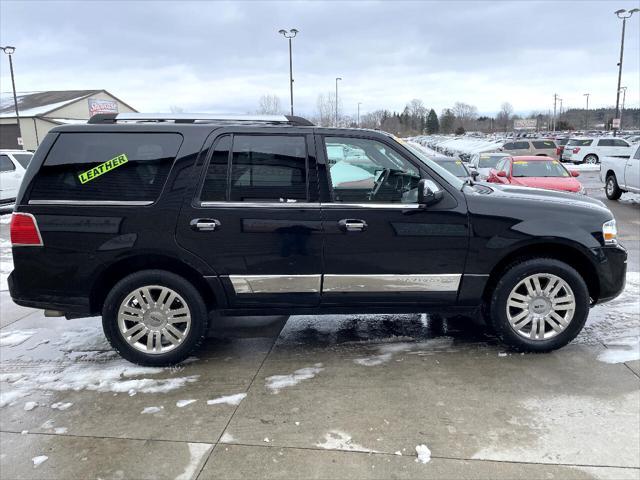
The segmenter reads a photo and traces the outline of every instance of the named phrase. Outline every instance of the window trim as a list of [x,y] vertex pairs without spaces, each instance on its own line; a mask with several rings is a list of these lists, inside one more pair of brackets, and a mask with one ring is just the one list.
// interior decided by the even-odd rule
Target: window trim
[[[349,208],[382,208],[386,209],[391,208],[407,209],[420,207],[417,202],[413,203],[369,202],[341,202],[335,200],[333,184],[331,178],[330,168],[328,161],[326,138],[339,138],[364,140],[379,143],[389,148],[404,161],[415,168],[421,180],[423,177],[420,166],[416,165],[400,152],[392,145],[379,139],[362,136],[343,134],[335,134],[321,133],[321,147],[325,165],[325,173],[330,196],[330,201],[321,203],[324,208],[339,208],[332,205],[343,206]],[[368,207],[368,205],[382,206],[380,207]]]
[[[226,131],[219,134],[214,140],[209,150],[200,178],[200,184],[196,191],[195,200],[195,205],[202,207],[212,207],[221,206],[234,207],[249,206],[250,208],[257,207],[266,207],[283,206],[292,207],[304,205],[317,205],[313,202],[309,202],[310,195],[309,178],[310,148],[307,134],[298,132],[294,133],[286,133],[262,132],[258,133],[235,131]],[[277,136],[298,137],[303,139],[305,147],[305,180],[306,200],[298,202],[248,202],[234,201],[230,200],[231,192],[231,180],[235,139],[235,135],[245,136],[262,137],[267,136],[272,137]],[[225,193],[225,200],[207,201],[202,199],[202,194],[206,180],[207,172],[216,147],[226,135],[231,137],[231,144],[228,155],[227,162],[226,188]]]

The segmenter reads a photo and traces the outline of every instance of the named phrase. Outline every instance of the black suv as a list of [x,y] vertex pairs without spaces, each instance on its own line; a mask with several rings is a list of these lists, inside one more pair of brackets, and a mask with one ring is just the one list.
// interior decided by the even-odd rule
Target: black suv
[[568,343],[582,330],[590,306],[616,297],[624,287],[627,254],[617,241],[613,214],[599,201],[570,194],[524,188],[463,182],[427,158],[420,149],[375,130],[318,128],[298,117],[219,118],[214,116],[120,114],[95,116],[88,124],[54,128],[42,142],[26,172],[18,197],[11,227],[15,269],[9,278],[10,293],[16,304],[48,310],[45,314],[76,317],[102,314],[105,334],[115,349],[133,363],[163,366],[181,361],[203,341],[210,311],[231,315],[393,312],[434,312],[480,315],[504,342],[523,351],[550,351]]

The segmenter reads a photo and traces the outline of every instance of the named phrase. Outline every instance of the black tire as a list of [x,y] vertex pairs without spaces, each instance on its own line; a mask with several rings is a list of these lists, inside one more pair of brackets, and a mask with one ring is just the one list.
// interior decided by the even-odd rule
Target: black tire
[[[600,164],[598,156],[594,154],[589,154],[584,157],[584,163],[587,164]],[[587,159],[592,159],[595,161],[591,162]]]
[[[207,329],[208,310],[201,295],[193,285],[182,277],[173,273],[161,270],[145,270],[130,275],[121,280],[111,289],[104,302],[102,313],[102,321],[104,333],[112,347],[125,359],[136,364],[146,366],[169,366],[183,361],[199,347],[205,337]],[[178,346],[165,353],[145,353],[135,348],[126,341],[118,326],[118,312],[122,303],[128,295],[136,289],[148,285],[155,285],[167,287],[179,294],[184,300],[190,312],[191,322],[188,332]]]
[[618,200],[621,196],[623,192],[618,186],[617,181],[615,174],[611,173],[606,177],[605,186],[605,193],[608,199],[613,200]]
[[[547,352],[563,347],[574,339],[582,329],[588,316],[590,301],[588,289],[584,280],[576,270],[564,262],[549,258],[532,258],[511,264],[504,270],[493,291],[490,302],[490,313],[489,320],[493,329],[500,340],[517,351],[528,352]],[[507,301],[512,289],[528,276],[541,273],[552,274],[564,280],[572,290],[576,305],[572,319],[563,331],[548,339],[535,339],[526,338],[517,333],[510,324],[507,315]]]

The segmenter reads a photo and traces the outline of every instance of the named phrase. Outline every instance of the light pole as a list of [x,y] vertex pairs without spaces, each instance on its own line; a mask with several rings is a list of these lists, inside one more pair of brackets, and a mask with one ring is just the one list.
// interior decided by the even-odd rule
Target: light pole
[[338,81],[340,81],[343,79],[340,77],[336,77],[335,82],[336,80],[335,95],[335,126],[338,127]]
[[589,105],[589,98],[590,94],[588,93],[586,93],[582,95],[586,97],[586,103],[585,122],[585,130],[588,130],[588,125]]
[[554,93],[554,100],[553,119],[553,132],[557,131],[556,130],[556,110],[557,100],[559,99],[558,95]]
[[290,113],[293,117],[294,113],[293,100],[293,83],[294,81],[292,75],[292,39],[300,32],[295,28],[288,31],[283,29],[278,32],[288,39],[289,49],[289,62],[290,84]]
[[[14,105],[17,123],[18,131],[18,137],[21,141],[22,139],[20,121],[16,90],[15,83],[13,66],[12,61],[12,55],[15,51],[15,47],[9,46],[0,47],[3,51],[8,56],[9,60],[10,70],[13,92]],[[21,149],[24,149],[24,145],[20,145]]]
[[360,128],[360,106],[362,103],[363,102],[358,102],[357,107],[357,127]]
[[622,129],[622,117],[624,113],[625,105],[626,93],[627,87],[625,86],[619,88],[623,91],[622,106],[621,106],[619,118],[620,118],[620,129]]
[[[620,56],[618,65],[619,69],[618,74],[617,93],[616,98],[616,111],[615,118],[620,119],[620,114],[619,105],[621,85],[621,80],[623,60],[624,46],[624,42],[626,23],[626,19],[631,17],[635,13],[640,11],[640,8],[635,8],[627,12],[625,9],[621,9],[614,12],[619,19],[622,19],[622,31],[621,35]],[[618,128],[614,128],[613,136],[616,136]]]

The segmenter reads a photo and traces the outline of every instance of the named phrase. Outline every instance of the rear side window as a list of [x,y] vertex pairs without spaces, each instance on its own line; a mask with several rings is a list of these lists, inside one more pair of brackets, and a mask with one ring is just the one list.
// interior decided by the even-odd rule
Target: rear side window
[[10,158],[6,155],[0,155],[0,172],[6,172],[15,170],[15,167],[13,163]]
[[175,133],[61,133],[56,141],[35,178],[30,199],[35,200],[123,201],[155,201],[159,196],[182,141],[182,135]]
[[553,141],[549,140],[546,140],[542,141],[532,141],[532,143],[535,149],[555,149],[556,145]]
[[33,156],[32,154],[28,153],[20,153],[16,154],[13,154],[13,157],[19,162],[22,167],[26,169],[31,160]]
[[202,201],[269,202],[286,202],[305,201],[307,197],[307,156],[306,141],[303,136],[279,135],[234,135],[221,138],[216,144],[208,168],[200,197]]
[[629,145],[624,140],[618,139],[614,139],[613,142],[612,146],[619,147],[628,147]]
[[589,146],[591,145],[593,140],[591,139],[572,139],[567,142],[566,146],[568,147],[583,146]]
[[505,144],[503,148],[506,150],[525,150],[529,149],[529,143],[526,141],[516,141],[518,142],[514,142],[507,144]]

